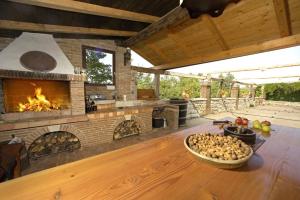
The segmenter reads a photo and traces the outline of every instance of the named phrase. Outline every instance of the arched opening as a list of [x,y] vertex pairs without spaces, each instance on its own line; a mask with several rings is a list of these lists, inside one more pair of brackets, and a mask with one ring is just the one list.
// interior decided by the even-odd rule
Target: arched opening
[[122,122],[115,128],[114,133],[114,139],[120,139],[124,137],[127,137],[132,135],[136,135],[141,133],[141,129],[140,125],[137,121],[133,120],[126,120]]
[[28,150],[30,158],[36,159],[40,157],[52,154],[54,154],[66,151],[72,151],[80,148],[81,147],[80,140],[73,134],[68,132],[62,131],[57,131],[55,132],[50,132],[43,135],[39,137],[30,145]]

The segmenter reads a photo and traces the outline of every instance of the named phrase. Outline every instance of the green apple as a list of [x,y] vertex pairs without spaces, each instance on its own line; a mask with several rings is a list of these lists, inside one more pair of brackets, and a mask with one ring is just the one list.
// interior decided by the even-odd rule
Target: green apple
[[262,131],[266,133],[269,133],[271,129],[270,130],[270,126],[264,125],[262,125]]
[[253,121],[253,128],[255,129],[259,129],[259,131],[262,127],[261,128],[261,124],[258,120],[254,120],[256,121]]

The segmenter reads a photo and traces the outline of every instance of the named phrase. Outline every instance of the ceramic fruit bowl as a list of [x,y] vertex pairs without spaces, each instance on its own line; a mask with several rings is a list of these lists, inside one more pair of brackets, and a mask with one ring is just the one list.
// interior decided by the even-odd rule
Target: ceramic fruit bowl
[[[245,156],[239,159],[231,160],[226,160],[218,158],[214,158],[210,156],[208,156],[204,154],[200,151],[200,152],[193,147],[191,147],[190,139],[189,138],[199,134],[194,134],[185,138],[184,143],[185,148],[195,157],[199,160],[215,166],[219,168],[228,169],[233,169],[238,168],[246,164],[253,154],[253,152],[252,148],[245,144],[243,144],[243,147],[247,147],[248,154]],[[194,145],[201,145],[201,142],[205,142],[200,140]],[[219,136],[222,137],[227,137],[225,136]]]

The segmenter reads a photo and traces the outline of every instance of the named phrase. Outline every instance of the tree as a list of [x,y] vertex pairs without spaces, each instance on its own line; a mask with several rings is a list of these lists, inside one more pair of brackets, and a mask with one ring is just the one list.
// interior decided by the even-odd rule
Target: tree
[[184,93],[190,98],[195,98],[200,97],[200,83],[199,79],[194,78],[182,77],[181,77],[179,82],[181,94]]
[[162,99],[179,98],[181,97],[180,85],[179,84],[179,79],[171,76],[162,76],[160,80],[160,98]]
[[147,74],[139,72],[138,71],[136,79],[137,81],[137,88],[140,89],[153,89],[153,78],[150,73],[149,75],[147,72]]
[[280,83],[266,84],[265,86],[266,98],[267,100],[284,101],[300,102],[300,82],[296,82],[294,83]]
[[86,71],[87,77],[89,82],[93,83],[106,84],[112,84],[113,82],[113,78],[112,65],[109,64],[105,64],[100,60],[106,57],[106,54],[100,51],[86,50],[86,67],[87,67]]

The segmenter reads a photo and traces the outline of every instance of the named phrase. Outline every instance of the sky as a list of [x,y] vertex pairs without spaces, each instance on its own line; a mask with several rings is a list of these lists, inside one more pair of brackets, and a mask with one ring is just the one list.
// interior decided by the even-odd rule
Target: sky
[[[300,76],[300,46],[295,47],[287,48],[268,52],[245,56],[241,57],[201,64],[170,70],[172,71],[189,74],[208,74],[223,71],[227,71],[241,69],[258,68],[258,66],[261,70],[250,71],[242,72],[238,72],[232,73],[238,81],[249,83],[263,84],[264,83],[291,82],[299,81],[299,77],[295,78],[283,78],[261,79],[255,79],[258,78],[276,77],[285,76]],[[132,52],[132,65],[135,66],[148,67],[152,67],[153,65],[133,51]],[[286,68],[268,69],[263,69],[266,67],[282,65],[286,65],[289,64],[299,64],[299,66]],[[212,77],[217,77],[220,75],[217,73],[212,75]]]

